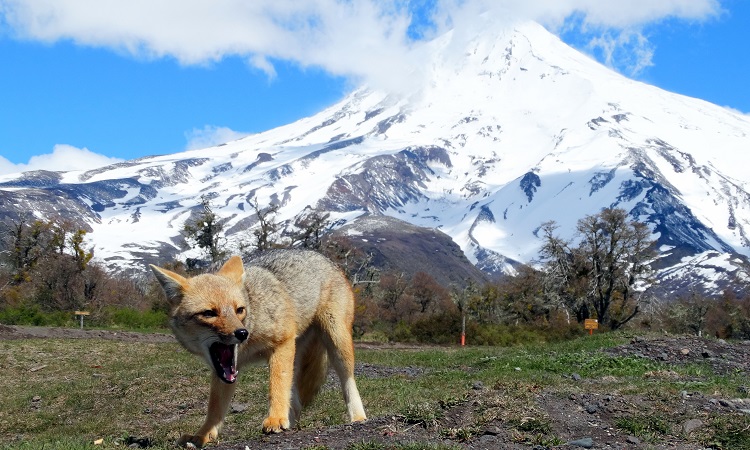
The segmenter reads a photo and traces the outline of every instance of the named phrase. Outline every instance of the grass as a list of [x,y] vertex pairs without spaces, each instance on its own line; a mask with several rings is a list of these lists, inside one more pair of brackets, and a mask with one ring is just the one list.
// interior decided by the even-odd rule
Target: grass
[[[67,450],[124,448],[128,437],[149,437],[155,449],[168,449],[182,433],[195,431],[202,423],[208,391],[209,372],[206,365],[174,344],[130,343],[101,340],[48,340],[0,341],[0,447],[17,450],[52,448]],[[558,445],[563,443],[553,432],[550,420],[535,404],[535,396],[544,388],[562,396],[581,392],[580,384],[569,381],[572,371],[587,379],[605,380],[585,387],[589,393],[633,393],[658,402],[660,396],[677,398],[688,382],[692,391],[736,397],[740,386],[747,385],[747,378],[739,376],[717,376],[702,366],[670,367],[644,359],[613,357],[597,350],[626,342],[627,337],[615,334],[603,334],[562,343],[509,348],[428,348],[416,350],[359,350],[357,360],[378,366],[419,368],[422,374],[415,378],[403,376],[359,377],[358,382],[369,417],[398,415],[415,426],[435,427],[449,407],[462,404],[479,380],[491,390],[472,411],[471,421],[463,426],[439,431],[458,441],[472,438],[481,425],[497,419],[513,428],[514,440],[531,444]],[[250,366],[243,371],[234,402],[247,406],[243,412],[229,415],[223,433],[224,441],[238,441],[259,436],[260,423],[267,410],[267,368]],[[696,439],[719,448],[750,449],[744,422],[722,420],[717,415]],[[300,425],[304,428],[344,423],[344,411],[339,389],[326,389],[302,416]],[[656,414],[619,419],[616,426],[632,435],[656,439],[676,428],[678,419]],[[351,450],[379,449],[378,443],[352,443]],[[662,370],[676,371],[680,378],[645,376]],[[387,447],[399,449],[446,449],[452,447],[420,446]],[[92,444],[102,438],[102,445]]]

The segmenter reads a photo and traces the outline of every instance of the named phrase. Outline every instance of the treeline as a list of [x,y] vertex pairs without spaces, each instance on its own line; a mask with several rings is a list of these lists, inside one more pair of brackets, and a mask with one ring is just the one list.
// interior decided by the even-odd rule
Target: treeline
[[66,326],[74,324],[73,312],[79,310],[89,311],[94,325],[109,326],[119,323],[125,326],[137,328],[166,327],[166,305],[160,298],[155,284],[145,279],[113,274],[93,260],[94,251],[85,244],[87,232],[64,220],[41,220],[29,216],[0,224],[0,323],[11,324],[50,325]]
[[[283,234],[275,220],[276,208],[253,205],[257,223],[230,251],[224,238],[223,220],[212,211],[209,198],[203,198],[202,209],[184,224],[183,235],[188,246],[202,251],[203,257],[179,261],[163,261],[160,265],[189,276],[215,268],[231,253],[239,253],[246,257],[271,248],[307,248],[323,253],[337,263],[351,281],[356,295],[355,337],[364,340],[457,344],[464,329],[469,345],[508,345],[521,342],[560,340],[585,333],[581,323],[588,318],[597,318],[603,331],[626,327],[682,333],[714,335],[725,338],[750,338],[750,300],[728,293],[718,300],[694,294],[678,299],[658,299],[647,293],[654,280],[650,264],[655,254],[647,227],[631,220],[623,209],[607,209],[579,221],[575,241],[567,241],[556,235],[557,225],[553,222],[544,223],[536,233],[544,242],[535,268],[520,266],[516,274],[488,284],[469,280],[462,285],[442,286],[429,273],[384,272],[372,266],[372,256],[364,253],[346,238],[326,235],[329,217],[310,211],[294,224],[295,233]],[[2,255],[0,267],[0,323],[75,326],[73,310],[90,310],[90,325],[136,328],[167,327],[167,307],[160,288],[148,273],[135,277],[113,274],[95,262],[93,249],[85,247],[86,232],[65,221],[26,219],[5,223],[0,230]]]

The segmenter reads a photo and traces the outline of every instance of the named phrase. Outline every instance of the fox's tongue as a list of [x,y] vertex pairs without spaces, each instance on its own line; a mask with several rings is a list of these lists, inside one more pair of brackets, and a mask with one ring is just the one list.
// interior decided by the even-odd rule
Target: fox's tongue
[[227,345],[220,343],[215,343],[211,346],[210,351],[217,375],[227,383],[231,383],[235,382],[238,374],[235,355],[236,345]]

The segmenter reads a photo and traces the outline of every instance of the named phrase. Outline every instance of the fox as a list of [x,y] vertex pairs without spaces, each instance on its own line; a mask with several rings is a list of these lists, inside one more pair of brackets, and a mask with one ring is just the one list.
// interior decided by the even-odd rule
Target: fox
[[330,364],[338,375],[350,422],[359,422],[367,419],[354,377],[354,348],[352,334],[354,300],[351,287],[345,276],[331,260],[312,250],[271,250],[244,264],[240,256],[231,256],[216,273],[185,277],[166,269],[149,265],[165,293],[169,307],[169,324],[178,342],[188,351],[202,358],[212,371],[207,413],[203,424],[195,434],[183,434],[177,445],[201,447],[217,439],[235,390],[240,371],[246,364],[267,362],[269,370],[269,408],[267,417],[262,421],[262,432],[277,433],[295,426],[303,409],[314,399],[326,379]]

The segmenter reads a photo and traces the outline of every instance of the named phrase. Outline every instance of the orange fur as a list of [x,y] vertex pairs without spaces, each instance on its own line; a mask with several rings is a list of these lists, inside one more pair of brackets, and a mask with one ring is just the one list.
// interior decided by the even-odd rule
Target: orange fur
[[[367,420],[353,375],[354,352],[351,334],[354,308],[351,288],[341,272],[328,260],[315,252],[286,250],[272,252],[252,261],[246,268],[239,257],[231,257],[216,274],[185,278],[173,272],[152,266],[155,275],[162,285],[171,305],[170,324],[179,342],[193,353],[201,356],[214,368],[206,420],[196,435],[184,435],[177,443],[201,446],[217,438],[235,389],[236,370],[248,363],[266,360],[269,365],[269,412],[262,424],[263,431],[269,433],[280,432],[294,425],[303,407],[311,402],[325,381],[329,359],[339,377],[350,420],[354,421]],[[230,358],[233,350],[237,358]]]

